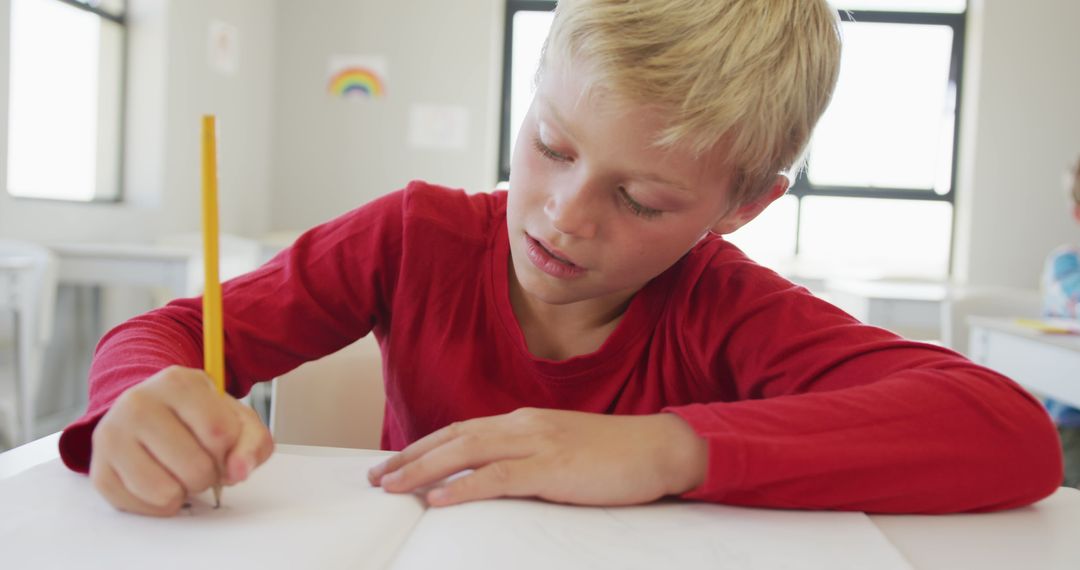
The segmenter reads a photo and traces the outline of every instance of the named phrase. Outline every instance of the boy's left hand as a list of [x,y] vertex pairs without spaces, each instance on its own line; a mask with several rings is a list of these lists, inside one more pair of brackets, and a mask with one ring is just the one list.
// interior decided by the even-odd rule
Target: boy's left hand
[[697,487],[705,480],[708,446],[680,417],[669,413],[640,416],[616,416],[557,410],[523,408],[508,414],[454,423],[419,440],[368,473],[370,482],[394,493],[412,492],[435,484],[467,468],[475,470],[428,491],[425,498],[432,506],[444,506],[469,501],[504,496],[540,498],[561,503],[610,506],[646,503],[668,495],[678,495]]

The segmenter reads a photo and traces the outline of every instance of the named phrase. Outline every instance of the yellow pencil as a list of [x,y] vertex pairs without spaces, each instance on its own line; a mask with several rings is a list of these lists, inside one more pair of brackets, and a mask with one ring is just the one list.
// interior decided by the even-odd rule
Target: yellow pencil
[[[204,370],[211,378],[220,394],[224,394],[225,389],[221,287],[219,277],[219,249],[216,142],[216,124],[214,115],[205,115],[202,121],[202,217],[205,278],[202,311],[203,321]],[[221,489],[220,476],[221,466],[219,466],[219,479],[214,486],[215,509],[220,506]]]

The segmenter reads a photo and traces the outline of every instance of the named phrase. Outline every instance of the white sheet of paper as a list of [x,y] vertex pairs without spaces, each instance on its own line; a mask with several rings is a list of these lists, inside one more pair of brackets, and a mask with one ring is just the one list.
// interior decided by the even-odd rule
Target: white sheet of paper
[[5,480],[0,487],[0,564],[5,568],[143,568],[164,569],[221,568],[295,569],[384,568],[424,513],[422,501],[413,495],[391,495],[369,485],[365,472],[382,457],[322,457],[276,454],[244,483],[224,489],[222,509],[213,510],[209,491],[201,496],[189,511],[167,520],[118,512],[96,493],[87,477],[70,472],[56,459]]
[[408,539],[392,566],[393,570],[502,568],[527,569],[593,569],[608,568],[654,570],[661,568],[711,568],[736,570],[797,568],[801,570],[912,570],[908,564],[864,513],[814,512],[749,509],[718,505],[663,502],[637,507],[599,508],[561,506],[536,501],[498,500],[428,510]]
[[475,569],[488,568],[542,569],[610,568],[631,569],[682,568],[850,570],[910,570],[910,566],[864,514],[751,509],[696,503],[666,502],[634,507],[610,508],[571,507],[526,500],[493,500],[425,511],[422,501],[413,495],[392,495],[367,484],[366,471],[383,457],[276,455],[241,485],[226,488],[221,510],[211,509],[207,492],[190,509],[173,518],[159,519],[118,512],[96,493],[87,477],[71,473],[56,459],[4,480],[0,488],[0,555],[4,568],[144,568],[189,570],[196,567],[271,569],[318,568]]

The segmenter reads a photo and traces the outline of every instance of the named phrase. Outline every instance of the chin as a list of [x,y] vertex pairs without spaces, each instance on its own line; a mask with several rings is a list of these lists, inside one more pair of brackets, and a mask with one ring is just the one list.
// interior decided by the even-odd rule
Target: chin
[[533,287],[523,284],[522,286],[525,292],[530,296],[548,305],[565,305],[572,304],[592,297],[564,290],[557,290],[556,288],[548,286]]

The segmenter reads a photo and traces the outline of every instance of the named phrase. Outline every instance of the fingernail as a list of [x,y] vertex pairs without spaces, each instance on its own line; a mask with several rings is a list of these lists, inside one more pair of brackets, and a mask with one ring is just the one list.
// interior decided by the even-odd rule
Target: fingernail
[[399,482],[402,477],[401,471],[395,471],[395,472],[385,475],[380,479],[380,484],[385,487],[389,485],[392,486]]
[[235,462],[231,479],[235,482],[239,482],[245,480],[249,474],[251,469],[251,462],[246,459]]

